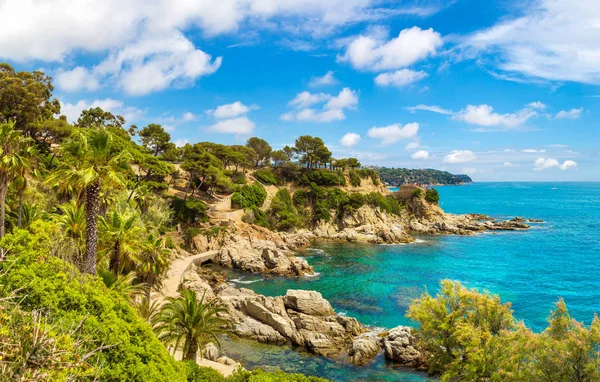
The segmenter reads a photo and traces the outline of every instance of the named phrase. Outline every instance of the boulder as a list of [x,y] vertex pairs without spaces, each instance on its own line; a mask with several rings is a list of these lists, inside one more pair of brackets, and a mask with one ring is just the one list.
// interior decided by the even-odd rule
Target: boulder
[[216,362],[219,357],[221,356],[219,348],[214,344],[215,343],[209,342],[204,348],[202,352],[202,357],[205,359]]
[[361,337],[355,339],[352,343],[351,348],[348,354],[352,363],[356,365],[362,365],[368,362],[374,358],[381,351],[381,347],[379,342],[376,338],[366,337]]
[[327,316],[332,315],[335,313],[329,302],[322,297],[321,293],[315,291],[297,290],[288,290],[284,298],[284,303],[287,308],[307,315],[316,316]]
[[425,362],[423,353],[416,347],[416,339],[412,333],[412,328],[405,326],[398,326],[388,332],[387,336],[383,339],[383,345],[386,358],[394,361],[398,363],[402,366],[421,369],[425,367]]
[[188,289],[196,291],[197,298],[200,299],[204,296],[204,301],[210,301],[215,299],[215,295],[209,283],[198,274],[195,269],[190,269],[183,274],[181,283],[180,288],[184,289]]

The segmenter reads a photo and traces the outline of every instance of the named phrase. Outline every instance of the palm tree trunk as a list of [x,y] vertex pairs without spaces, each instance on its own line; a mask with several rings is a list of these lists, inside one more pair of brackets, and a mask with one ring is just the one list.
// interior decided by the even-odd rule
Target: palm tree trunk
[[86,203],[85,207],[86,213],[86,252],[83,261],[83,267],[82,271],[90,274],[95,275],[96,271],[97,247],[98,243],[98,232],[97,228],[98,218],[100,211],[100,183],[97,181],[86,187]]
[[195,362],[196,360],[198,348],[198,342],[196,338],[190,337],[192,338],[188,338],[188,342],[189,346],[187,347],[187,351],[185,355],[184,356],[184,360],[190,360]]
[[109,262],[109,269],[116,275],[118,275],[120,271],[120,242],[117,240],[115,243],[111,252],[111,256]]
[[22,221],[23,205],[24,189],[20,189],[19,192],[18,212],[18,216],[17,223],[18,228],[21,228],[22,226]]
[[5,233],[5,217],[6,197],[8,189],[8,182],[5,174],[0,179],[0,238],[4,237]]

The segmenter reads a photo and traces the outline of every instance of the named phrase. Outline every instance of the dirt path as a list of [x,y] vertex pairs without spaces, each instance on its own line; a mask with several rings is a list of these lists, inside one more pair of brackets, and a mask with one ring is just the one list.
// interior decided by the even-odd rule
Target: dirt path
[[163,282],[163,286],[162,293],[164,297],[177,297],[179,294],[178,290],[183,274],[194,264],[199,264],[215,258],[218,254],[218,250],[214,250],[194,255],[181,259],[175,260],[171,265],[167,273],[167,277]]

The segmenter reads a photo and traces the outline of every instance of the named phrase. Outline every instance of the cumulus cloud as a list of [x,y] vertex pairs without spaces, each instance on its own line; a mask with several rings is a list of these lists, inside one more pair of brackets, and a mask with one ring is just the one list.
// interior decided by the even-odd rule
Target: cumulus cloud
[[577,162],[570,160],[565,160],[562,164],[557,160],[553,158],[547,158],[541,157],[536,159],[534,163],[534,171],[539,171],[551,168],[559,168],[562,170],[566,170],[576,168],[578,166]]
[[346,133],[340,140],[340,145],[346,147],[350,147],[354,146],[360,142],[361,138],[362,137],[358,134],[354,133]]
[[538,113],[528,107],[514,113],[501,114],[494,112],[492,107],[483,103],[482,105],[469,105],[464,109],[457,113],[453,114],[452,119],[459,120],[471,124],[488,127],[493,126],[499,126],[507,128],[514,128],[522,125]]
[[320,77],[312,77],[309,83],[310,88],[311,87],[316,87],[334,85],[338,83],[337,79],[335,79],[333,71],[328,71],[324,76]]
[[190,112],[185,112],[182,117],[182,118],[184,122],[188,122],[193,121],[197,119],[197,116],[194,114]]
[[142,110],[131,106],[127,106],[121,101],[109,98],[97,99],[91,101],[87,100],[80,100],[75,103],[61,102],[61,114],[65,115],[68,121],[74,123],[78,120],[83,110],[85,110],[98,107],[113,114],[123,116],[128,123],[134,123],[146,113]]
[[424,150],[419,150],[412,154],[411,157],[413,159],[421,160],[425,160],[429,158],[429,152],[428,152]]
[[582,111],[583,113],[583,108],[572,108],[574,109],[566,110],[562,110],[558,112],[555,116],[556,119],[576,119],[580,118]]
[[387,145],[395,143],[399,141],[408,139],[413,138],[417,135],[419,128],[419,123],[410,123],[403,126],[400,124],[395,124],[383,127],[373,127],[368,131],[368,135],[373,138],[381,139],[381,144]]
[[600,84],[600,41],[598,37],[598,20],[600,16],[600,2],[593,0],[572,1],[568,0],[539,0],[527,3],[527,7],[517,7],[519,15],[513,18],[505,17],[493,27],[477,32],[468,37],[464,45],[470,56],[494,55],[493,63],[498,63],[499,69],[506,73],[526,79],[540,79],[554,81],[570,81],[594,84]]
[[507,161],[506,160],[503,164],[503,167],[508,168],[520,167],[519,166],[519,164],[515,164],[511,162]]
[[182,147],[189,143],[189,140],[185,139],[177,139],[179,140],[175,140],[174,142],[177,147]]
[[403,87],[415,82],[417,82],[427,77],[429,75],[423,71],[415,71],[408,69],[401,69],[394,72],[383,73],[379,75],[375,78],[375,84],[382,86],[388,86]]
[[255,124],[245,116],[241,117],[222,120],[219,121],[208,128],[208,131],[223,134],[250,135],[253,131],[255,127]]
[[405,146],[405,150],[410,151],[414,150],[420,147],[420,142],[417,140],[409,143]]
[[59,69],[55,76],[55,83],[57,87],[65,91],[70,92],[81,91],[79,90],[92,91],[97,90],[100,86],[97,78],[85,67],[79,66],[67,71]]
[[539,150],[535,149],[523,149],[525,150],[521,150],[525,153],[543,153],[547,151],[544,149]]
[[417,111],[428,111],[440,114],[448,115],[452,115],[453,113],[451,110],[445,109],[439,106],[433,105],[428,105],[420,104],[418,105],[405,108],[412,113],[414,113]]
[[539,101],[535,101],[528,104],[526,106],[533,109],[544,110],[548,107],[545,104]]
[[[349,109],[354,109],[358,105],[359,99],[358,93],[348,88],[344,88],[335,96],[330,94],[320,93],[315,94],[305,91],[298,94],[288,105],[293,107],[300,108],[298,111],[288,112],[281,115],[281,120],[288,121],[328,122],[339,120],[343,120],[346,118],[344,110]],[[321,109],[307,107],[315,104],[322,104]]]
[[344,54],[338,57],[338,61],[350,63],[355,68],[360,70],[377,71],[383,71],[404,68],[428,57],[436,54],[438,48],[442,46],[442,39],[440,34],[431,28],[424,30],[416,26],[401,31],[397,37],[388,40],[380,33],[375,33],[368,35],[360,35],[348,43]]
[[246,114],[252,110],[257,110],[259,107],[256,105],[252,105],[248,106],[239,101],[235,101],[237,102],[221,105],[214,109],[206,110],[205,113],[218,119],[231,118]]
[[475,153],[469,150],[455,150],[445,156],[443,160],[446,163],[464,163],[473,161],[477,159],[477,157]]

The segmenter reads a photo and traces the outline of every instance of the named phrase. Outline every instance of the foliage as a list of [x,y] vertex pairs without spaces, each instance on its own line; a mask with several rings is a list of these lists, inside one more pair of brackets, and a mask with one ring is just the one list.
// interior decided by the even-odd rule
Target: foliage
[[152,152],[154,156],[164,153],[170,146],[170,134],[165,131],[161,125],[155,124],[149,124],[149,125],[140,130],[138,134],[140,137],[142,145],[148,149]]
[[440,198],[439,194],[437,190],[433,188],[429,189],[428,188],[425,192],[425,200],[431,203],[438,204]]
[[300,185],[308,185],[314,183],[319,186],[345,186],[346,183],[344,174],[342,170],[335,171],[331,171],[323,169],[315,169],[305,173],[300,180]]
[[297,138],[295,142],[294,153],[298,155],[300,163],[307,166],[309,169],[318,167],[322,165],[324,166],[332,161],[332,155],[328,148],[325,145],[321,138],[304,135]]
[[279,231],[288,231],[293,228],[298,228],[301,224],[301,220],[298,213],[294,207],[290,193],[286,188],[281,188],[272,199],[269,212],[270,224],[271,227]]
[[5,287],[0,289],[8,293],[12,292],[21,303],[21,307],[25,312],[44,311],[51,315],[53,321],[62,328],[70,331],[80,325],[79,334],[95,347],[103,348],[89,358],[89,363],[97,367],[96,373],[99,380],[120,381],[180,381],[185,380],[181,369],[154,335],[150,327],[140,318],[129,304],[118,292],[107,289],[101,280],[81,274],[72,266],[51,255],[49,249],[54,247],[48,223],[35,223],[33,232],[18,230],[12,235],[6,236],[0,243],[2,247],[7,249],[9,256],[5,262],[0,263],[0,283]]
[[270,228],[270,226],[267,215],[263,210],[256,206],[252,206],[246,209],[243,218],[242,216],[242,221],[249,224],[254,224],[266,228]]
[[242,208],[261,207],[266,199],[267,194],[263,186],[257,183],[250,185],[245,185],[241,187],[239,191],[235,192],[232,196],[231,201],[233,207]]
[[302,190],[301,189],[295,191],[292,198],[293,202],[293,205],[298,208],[304,208],[308,207],[308,205],[310,194],[308,191]]
[[254,151],[256,155],[255,163],[256,167],[258,167],[268,161],[270,157],[272,150],[271,146],[263,139],[255,137],[252,137],[248,139],[246,146]]
[[168,345],[173,345],[173,353],[181,348],[184,359],[195,361],[197,353],[205,344],[211,341],[219,342],[216,333],[228,323],[217,314],[227,311],[225,307],[214,301],[205,301],[205,294],[199,300],[194,290],[185,289],[181,291],[181,296],[176,298],[169,297],[158,315],[156,330],[160,339]]
[[189,249],[192,247],[192,243],[194,238],[203,232],[202,231],[201,229],[196,227],[186,227],[183,231],[183,237],[185,246]]
[[415,188],[411,193],[411,198],[420,198],[423,193],[422,189],[419,188]]
[[201,201],[196,199],[186,200],[176,197],[171,200],[171,209],[173,213],[174,224],[193,225],[208,220],[207,209],[208,211],[206,204]]
[[229,377],[226,378],[211,368],[201,367],[194,363],[189,361],[185,362],[187,369],[188,382],[327,382],[326,379],[310,376],[305,376],[301,374],[290,373],[286,373],[282,371],[267,372],[260,369],[256,369],[249,371],[239,370]]
[[271,169],[259,169],[254,172],[254,177],[262,183],[268,185],[278,185],[280,182],[277,176]]
[[472,179],[466,175],[455,175],[445,171],[430,169],[417,169],[395,168],[375,168],[384,183],[389,185],[398,186],[411,184],[426,185],[458,185],[466,183],[471,183]]
[[361,177],[358,171],[356,170],[350,170],[348,174],[349,176],[350,182],[353,187],[359,187],[361,184]]

